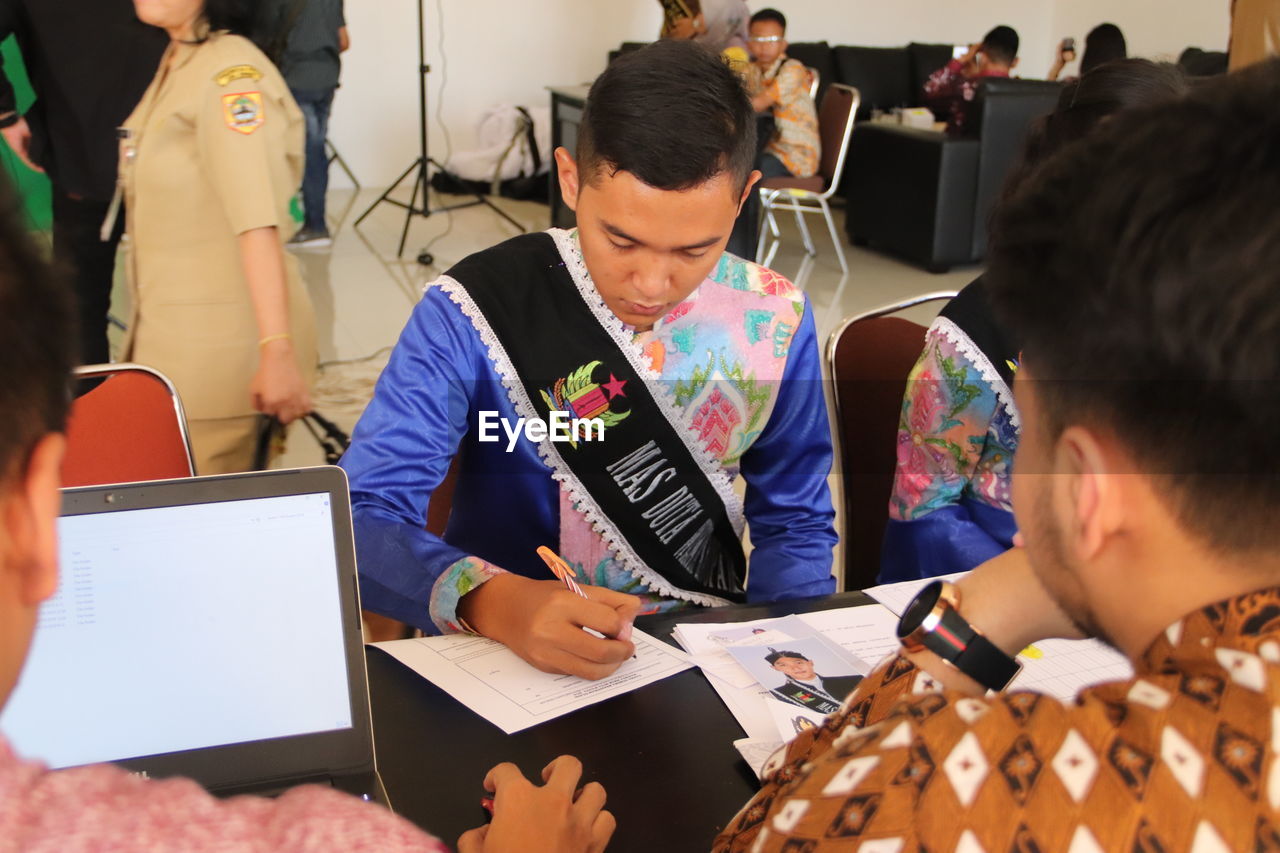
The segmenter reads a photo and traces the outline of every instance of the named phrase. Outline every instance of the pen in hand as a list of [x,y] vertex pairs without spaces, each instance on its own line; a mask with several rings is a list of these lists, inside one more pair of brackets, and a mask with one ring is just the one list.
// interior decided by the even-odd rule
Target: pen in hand
[[[590,598],[575,580],[576,572],[567,562],[547,546],[541,546],[536,549],[537,553],[547,565],[551,572],[573,593],[585,599]],[[588,633],[600,639],[617,639],[628,640],[630,635],[630,625],[625,625],[622,631],[617,638],[608,638],[599,632],[589,628],[582,628]]]

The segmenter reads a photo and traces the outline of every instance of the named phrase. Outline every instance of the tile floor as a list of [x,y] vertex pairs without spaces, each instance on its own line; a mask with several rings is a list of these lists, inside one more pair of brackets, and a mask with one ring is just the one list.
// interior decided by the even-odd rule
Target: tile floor
[[[405,218],[404,210],[391,204],[378,204],[357,230],[353,222],[377,199],[380,190],[347,190],[331,192],[329,212],[334,239],[332,248],[297,252],[316,311],[321,371],[315,395],[316,409],[349,432],[369,399],[382,366],[424,284],[467,255],[513,236],[517,231],[485,205],[411,220],[404,259],[394,256]],[[820,341],[824,342],[843,317],[925,292],[958,289],[977,275],[977,268],[957,269],[939,276],[876,253],[844,245],[850,275],[844,277],[821,223],[810,219],[819,255],[811,261],[807,260],[793,219],[780,219],[784,242],[773,266],[802,285],[814,305]],[[324,458],[316,442],[297,429],[277,466],[288,467],[323,464]],[[546,228],[550,219],[546,205],[500,199],[494,203],[531,230]],[[916,322],[929,323],[939,304],[905,311]],[[432,208],[467,201],[465,197],[433,195]],[[434,254],[435,266],[425,267],[415,261],[424,246]],[[843,237],[843,212],[836,210],[837,228]],[[116,300],[128,299],[123,287],[117,288]],[[116,301],[117,315],[127,316],[120,301]]]

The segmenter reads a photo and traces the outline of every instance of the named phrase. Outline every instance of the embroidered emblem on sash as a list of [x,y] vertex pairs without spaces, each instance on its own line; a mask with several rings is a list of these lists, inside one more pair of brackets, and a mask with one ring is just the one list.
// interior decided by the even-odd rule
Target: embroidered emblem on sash
[[[578,368],[564,378],[556,380],[552,387],[541,391],[541,396],[550,411],[565,411],[574,419],[600,419],[606,430],[626,419],[630,413],[630,406],[626,399],[625,387],[628,381],[618,379],[598,360]],[[570,445],[576,449],[577,443],[570,440]]]

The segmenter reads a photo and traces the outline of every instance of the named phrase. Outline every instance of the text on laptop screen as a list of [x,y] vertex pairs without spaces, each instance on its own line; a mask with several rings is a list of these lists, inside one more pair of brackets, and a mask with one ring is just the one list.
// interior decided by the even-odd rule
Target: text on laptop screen
[[13,697],[0,718],[0,729],[21,756],[45,761],[56,768],[348,728],[352,724],[329,494],[322,493],[68,516],[59,519],[60,577],[58,593],[43,605],[30,656]]

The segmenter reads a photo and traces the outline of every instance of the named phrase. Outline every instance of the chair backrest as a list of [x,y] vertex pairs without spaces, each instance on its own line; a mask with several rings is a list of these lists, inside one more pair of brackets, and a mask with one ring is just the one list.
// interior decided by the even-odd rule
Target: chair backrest
[[977,100],[979,141],[980,145],[972,242],[973,257],[985,257],[988,241],[988,222],[1009,172],[1020,159],[1033,121],[1054,111],[1062,90],[1062,83],[1019,79],[989,78],[979,86]]
[[82,366],[74,372],[78,380],[104,379],[98,385],[75,400],[69,417],[66,454],[63,465],[63,485],[67,487],[186,477],[195,473],[184,411],[176,390],[167,377],[152,368],[132,363]]
[[922,352],[926,328],[903,318],[888,316],[915,305],[954,298],[953,290],[929,293],[847,318],[829,338],[826,357],[836,417],[836,438],[843,484],[845,589],[861,589],[874,584],[880,567],[880,551],[887,522],[889,501],[897,462],[897,434],[907,377]]
[[818,95],[821,85],[821,78],[820,73],[816,68],[805,66],[809,75],[810,83],[809,93],[812,100],[817,104]]
[[822,151],[819,172],[825,182],[824,196],[828,197],[833,194],[843,171],[846,154],[860,100],[859,89],[843,84],[833,83],[827,87],[818,112],[818,122]]

